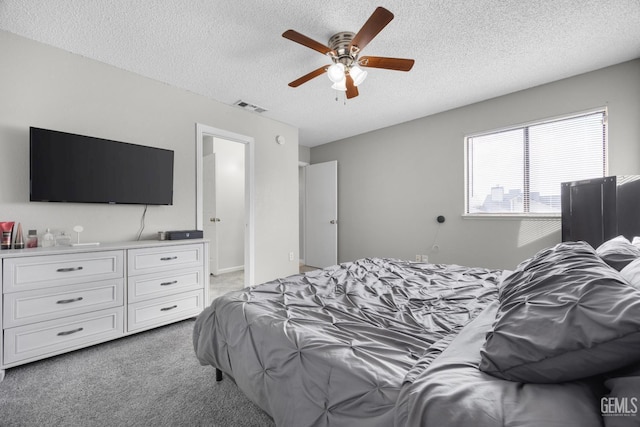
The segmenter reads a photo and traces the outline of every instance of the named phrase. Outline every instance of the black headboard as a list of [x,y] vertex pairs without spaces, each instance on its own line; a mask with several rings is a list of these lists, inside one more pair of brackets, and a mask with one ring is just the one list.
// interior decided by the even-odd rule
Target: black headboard
[[577,241],[582,240],[587,242],[596,248],[605,241],[622,234],[629,239],[640,235],[640,175],[630,175],[628,176],[615,176],[586,180],[561,183],[561,194],[562,241]]

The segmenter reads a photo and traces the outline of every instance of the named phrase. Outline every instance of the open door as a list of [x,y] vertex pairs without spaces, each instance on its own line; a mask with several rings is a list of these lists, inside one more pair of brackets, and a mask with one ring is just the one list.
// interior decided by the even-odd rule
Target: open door
[[245,222],[245,187],[244,144],[213,137],[213,152],[209,153],[203,157],[203,181],[204,237],[210,240],[209,261],[209,271],[215,276],[226,273],[244,270]]
[[[255,138],[202,124],[196,123],[196,224],[196,228],[204,231],[209,220],[218,216],[207,215],[207,211],[204,200],[206,189],[204,177],[204,158],[213,152],[213,138],[219,138],[242,144],[244,161],[244,215],[240,215],[243,224],[244,246],[242,261],[244,268],[244,278],[245,286],[255,285],[255,159]],[[219,241],[220,236],[215,236],[216,241],[220,244],[225,244]],[[221,265],[216,266],[220,274]],[[225,213],[218,210],[217,214]],[[222,224],[224,219],[219,217]],[[211,270],[207,268],[207,275]],[[211,241],[209,247],[211,253]]]
[[210,241],[209,249],[209,272],[215,276],[219,274],[218,269],[218,246],[217,227],[219,220],[217,216],[216,201],[216,154],[212,153],[203,157],[203,179],[206,191],[203,192],[203,208],[204,214],[203,231],[204,237]]
[[337,161],[328,162],[310,165],[305,167],[306,195],[305,201],[306,207],[306,233],[305,264],[313,267],[322,268],[337,264],[338,260],[337,250],[338,246],[337,185]]

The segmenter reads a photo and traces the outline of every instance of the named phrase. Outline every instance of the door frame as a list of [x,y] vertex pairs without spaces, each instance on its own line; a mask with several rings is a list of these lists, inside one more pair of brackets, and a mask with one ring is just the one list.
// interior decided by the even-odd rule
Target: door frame
[[299,262],[305,264],[306,246],[306,166],[310,166],[308,162],[298,161],[298,173],[299,185],[303,188],[299,188],[299,241],[300,251]]
[[202,124],[196,122],[196,226],[198,230],[203,230],[203,160],[203,140],[205,135],[228,140],[244,144],[245,168],[245,225],[244,248],[244,262],[245,267],[244,282],[246,287],[254,284],[255,280],[255,170],[255,138]]

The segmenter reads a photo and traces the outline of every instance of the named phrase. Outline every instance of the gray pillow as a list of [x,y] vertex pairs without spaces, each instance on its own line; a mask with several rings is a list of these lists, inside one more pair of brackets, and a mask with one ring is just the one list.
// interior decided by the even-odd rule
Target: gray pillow
[[601,411],[603,415],[605,427],[631,427],[640,425],[640,364],[612,373],[604,382],[605,387],[609,389],[609,394],[601,399]]
[[605,389],[591,381],[578,381],[559,384],[526,384],[500,379],[479,371],[480,351],[486,331],[491,327],[498,306],[495,301],[463,328],[446,349],[430,364],[420,370],[411,378],[406,378],[400,390],[395,408],[395,426],[480,427],[514,426],[523,427],[603,427],[599,401]]
[[511,275],[505,279],[499,293],[500,306],[491,330],[487,335],[481,354],[480,370],[503,379],[536,383],[555,383],[584,378],[616,369],[640,360],[640,291],[627,284],[618,272],[606,265],[586,242],[566,242],[541,251],[532,258],[521,263]]
[[632,244],[628,239],[623,236],[618,236],[603,243],[596,249],[596,253],[610,266],[619,271],[636,259],[640,258],[640,248]]

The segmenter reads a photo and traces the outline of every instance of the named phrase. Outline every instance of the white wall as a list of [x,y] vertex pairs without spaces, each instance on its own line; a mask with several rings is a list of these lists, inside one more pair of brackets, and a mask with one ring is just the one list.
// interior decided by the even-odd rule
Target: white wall
[[[76,224],[83,224],[85,241],[125,241],[135,239],[144,207],[129,205],[99,205],[29,202],[28,126],[34,126],[175,150],[174,177],[174,206],[149,206],[143,239],[154,238],[158,230],[195,228],[195,124],[200,123],[255,138],[255,197],[256,281],[260,282],[297,272],[297,262],[289,262],[288,253],[298,251],[298,129],[120,69],[5,32],[0,30],[0,219],[21,222],[25,230],[51,228],[69,230]],[[275,141],[275,135],[283,135],[288,143],[279,146]]]
[[[519,92],[339,141],[311,148],[312,164],[337,159],[339,170],[339,246],[340,262],[368,256],[383,256],[413,259],[416,254],[428,254],[431,262],[503,268],[511,268],[540,249],[560,241],[560,220],[463,219],[464,203],[464,135],[603,106],[609,107],[609,174],[640,174],[640,59],[633,61]],[[436,218],[439,214],[446,217],[445,224],[438,224]],[[434,241],[440,248],[439,252],[430,252]],[[428,84],[425,93],[428,97]]]

